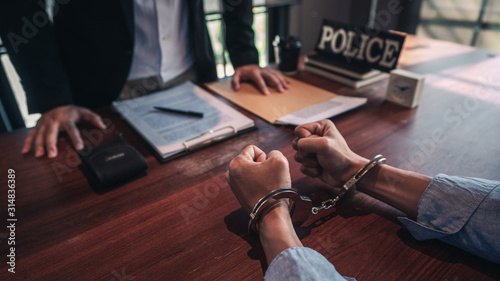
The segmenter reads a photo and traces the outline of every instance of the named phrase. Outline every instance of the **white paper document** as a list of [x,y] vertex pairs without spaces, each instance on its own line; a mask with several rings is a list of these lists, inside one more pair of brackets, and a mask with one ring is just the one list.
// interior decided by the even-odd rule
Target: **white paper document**
[[275,121],[274,124],[283,124],[300,125],[317,121],[335,116],[355,108],[362,105],[368,100],[365,98],[342,96],[337,96],[329,100],[316,104],[307,107],[300,110],[284,116]]
[[[191,150],[236,134],[242,130],[253,127],[255,122],[223,102],[205,90],[191,82],[187,82],[179,86],[167,90],[133,99],[113,102],[113,106],[124,118],[151,146],[163,159],[182,152]],[[201,112],[205,115],[201,118],[174,113],[165,112],[153,109],[157,106],[187,111]]]

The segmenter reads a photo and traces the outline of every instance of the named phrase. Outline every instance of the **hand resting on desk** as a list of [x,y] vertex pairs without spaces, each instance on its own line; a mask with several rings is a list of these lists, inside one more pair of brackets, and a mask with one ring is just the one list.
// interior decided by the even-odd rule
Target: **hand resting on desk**
[[240,88],[240,82],[246,81],[250,81],[254,83],[260,92],[266,95],[270,94],[268,86],[275,88],[280,93],[284,91],[289,88],[289,82],[284,76],[281,72],[268,68],[262,68],[255,64],[251,64],[238,67],[235,70],[235,72],[232,78],[232,86],[235,91],[238,91]]
[[85,121],[90,123],[102,130],[106,128],[100,116],[88,109],[83,107],[71,105],[64,105],[52,109],[42,114],[35,127],[31,130],[26,138],[22,151],[23,154],[28,153],[33,148],[35,152],[35,157],[43,157],[46,153],[49,158],[56,157],[58,153],[57,146],[58,135],[60,131],[66,131],[72,141],[73,147],[77,150],[83,149],[83,142],[79,130],[76,125],[78,122]]

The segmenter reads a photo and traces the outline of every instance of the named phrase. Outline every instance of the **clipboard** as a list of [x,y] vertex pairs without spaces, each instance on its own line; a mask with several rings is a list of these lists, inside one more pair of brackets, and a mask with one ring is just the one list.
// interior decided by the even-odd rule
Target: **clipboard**
[[[199,150],[235,137],[256,129],[254,121],[218,99],[209,92],[191,82],[187,82],[174,88],[149,95],[127,100],[113,102],[113,107],[140,138],[160,163],[165,163]],[[203,118],[163,112],[154,110],[154,106],[164,106],[177,109],[204,112]]]
[[[159,163],[163,164],[182,157],[190,154],[195,152],[234,138],[252,131],[257,130],[257,126],[254,126],[249,128],[234,132],[230,134],[226,134],[224,137],[214,137],[210,140],[198,143],[195,145],[188,147],[183,151],[175,154],[166,158],[164,158],[150,145],[143,139],[145,138],[140,137],[141,141],[145,144],[148,149],[158,161]],[[205,132],[209,134],[209,131]]]

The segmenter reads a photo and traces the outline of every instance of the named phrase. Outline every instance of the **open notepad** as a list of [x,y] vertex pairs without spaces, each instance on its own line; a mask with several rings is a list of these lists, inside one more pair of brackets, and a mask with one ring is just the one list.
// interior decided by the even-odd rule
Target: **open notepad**
[[276,124],[301,125],[306,123],[313,122],[340,114],[366,103],[367,99],[358,97],[341,96],[311,85],[291,78],[287,78],[290,82],[290,87],[281,94],[271,89],[271,94],[267,96],[263,95],[252,85],[248,83],[242,83],[238,91],[233,90],[229,79],[207,84],[209,88],[225,98],[253,113],[265,120],[271,123]]
[[[190,81],[174,88],[149,95],[132,99],[120,101],[115,101],[112,105],[123,117],[144,139],[153,149],[160,162],[165,162],[197,149],[251,130],[255,127],[254,122],[250,119],[215,97],[210,93]],[[203,118],[159,111],[154,109],[155,106],[162,106],[181,110],[201,112],[205,114]]]

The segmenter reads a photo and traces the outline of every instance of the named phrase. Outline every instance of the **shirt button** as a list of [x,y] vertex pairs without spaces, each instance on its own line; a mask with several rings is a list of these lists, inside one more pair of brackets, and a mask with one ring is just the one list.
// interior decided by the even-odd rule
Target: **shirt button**
[[167,40],[168,38],[167,34],[166,36],[165,34],[162,38],[162,40]]

